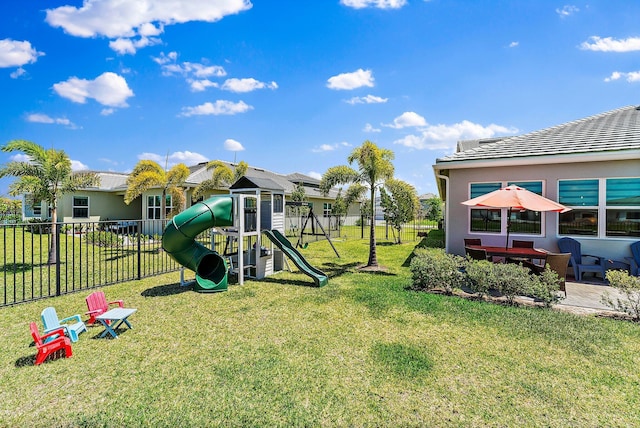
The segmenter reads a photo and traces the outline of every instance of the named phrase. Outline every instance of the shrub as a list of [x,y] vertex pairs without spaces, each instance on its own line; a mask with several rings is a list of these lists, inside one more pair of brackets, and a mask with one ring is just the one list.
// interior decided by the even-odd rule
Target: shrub
[[535,298],[543,303],[545,307],[550,307],[554,304],[560,301],[563,297],[558,294],[561,281],[556,272],[548,268],[547,268],[539,275],[531,275],[532,284],[531,289],[531,295]]
[[436,288],[443,289],[447,294],[451,294],[455,288],[460,288],[465,284],[466,276],[463,271],[464,259],[456,255],[447,254],[440,250],[434,250],[416,249],[415,254],[410,264],[410,269],[412,273],[412,284],[410,288],[417,290],[431,290]]
[[34,234],[47,234],[51,233],[51,223],[46,220],[36,219],[31,219],[27,221],[26,230]]
[[111,232],[99,231],[94,231],[86,234],[85,238],[87,242],[101,247],[116,246],[122,244],[123,240],[116,234]]
[[494,285],[497,281],[494,270],[494,264],[488,261],[478,261],[468,259],[465,265],[465,271],[468,278],[468,285],[473,291],[481,296],[486,295],[490,289],[494,288]]
[[521,265],[510,263],[499,263],[493,265],[493,270],[495,277],[495,289],[506,297],[508,303],[513,304],[516,296],[531,295],[532,287],[532,277],[529,272],[529,270]]
[[606,278],[612,287],[616,288],[624,297],[619,297],[614,300],[607,291],[604,293],[601,300],[603,304],[611,307],[615,310],[626,313],[636,320],[640,320],[640,277],[630,276],[627,272],[620,270],[611,270],[606,272]]

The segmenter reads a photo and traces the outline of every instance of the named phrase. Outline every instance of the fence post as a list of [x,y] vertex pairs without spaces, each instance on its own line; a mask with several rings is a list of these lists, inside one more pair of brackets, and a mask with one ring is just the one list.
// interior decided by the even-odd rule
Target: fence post
[[136,231],[137,229],[137,280],[141,280],[141,242],[142,226],[142,221],[140,221],[137,226]]
[[61,274],[60,251],[60,223],[56,223],[51,225],[55,228],[55,249],[56,257],[55,264],[56,286],[56,296],[61,296]]
[[361,214],[361,239],[364,239],[364,215]]

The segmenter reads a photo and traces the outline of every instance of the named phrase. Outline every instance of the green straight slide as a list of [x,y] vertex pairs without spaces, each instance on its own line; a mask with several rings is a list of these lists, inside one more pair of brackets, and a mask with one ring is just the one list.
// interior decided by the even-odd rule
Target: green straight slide
[[327,284],[329,278],[323,272],[309,264],[306,260],[297,250],[288,239],[277,230],[264,230],[263,233],[284,253],[293,261],[300,271],[311,277],[314,281],[316,286],[321,287]]
[[228,281],[227,266],[223,258],[216,252],[209,249],[195,241],[196,236],[209,228],[216,227],[233,226],[233,199],[229,196],[216,196],[196,204],[175,216],[166,226],[162,239],[162,247],[175,261],[183,266],[192,270],[196,273],[196,284],[193,289],[202,292],[214,292],[227,290]]

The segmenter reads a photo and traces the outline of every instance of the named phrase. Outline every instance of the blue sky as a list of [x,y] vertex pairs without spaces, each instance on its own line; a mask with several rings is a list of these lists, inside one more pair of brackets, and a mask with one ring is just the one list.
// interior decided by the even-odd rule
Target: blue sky
[[[140,159],[192,164],[213,159],[241,161],[280,173],[300,172],[318,177],[329,167],[344,164],[350,151],[367,139],[395,152],[396,177],[413,184],[420,194],[436,191],[432,168],[436,158],[454,152],[457,140],[521,134],[640,102],[640,1],[600,0],[581,2],[513,0],[327,0],[303,1],[196,0],[176,2],[172,0],[24,0],[3,2],[0,7],[0,145],[17,138],[67,151],[76,169],[129,172]],[[6,195],[10,179],[0,180],[0,195]],[[13,159],[15,154],[0,153],[1,165]]]

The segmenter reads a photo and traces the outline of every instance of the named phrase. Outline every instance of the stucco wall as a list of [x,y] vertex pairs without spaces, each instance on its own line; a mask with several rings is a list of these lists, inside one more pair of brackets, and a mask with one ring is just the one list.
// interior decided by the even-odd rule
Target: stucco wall
[[[505,233],[471,233],[469,223],[469,207],[460,203],[470,198],[470,183],[487,182],[528,181],[543,181],[543,196],[558,201],[558,180],[567,179],[583,179],[640,177],[640,160],[628,160],[624,161],[594,162],[491,168],[455,169],[449,170],[450,183],[448,197],[447,225],[448,253],[464,254],[463,238],[468,237],[481,237],[484,245],[504,245],[506,238]],[[582,253],[595,254],[622,261],[625,256],[631,256],[629,244],[638,240],[637,238],[573,237],[582,243]],[[543,213],[544,218],[542,236],[522,235],[511,233],[509,238],[533,240],[536,246],[552,251],[558,251],[556,243],[559,237],[557,233],[558,213]],[[503,222],[506,222],[506,215],[502,215]]]
[[105,220],[140,219],[142,214],[140,197],[133,201],[129,206],[124,203],[123,196],[112,193],[102,192],[82,191],[74,194],[67,194],[62,197],[58,204],[58,218],[66,222],[81,221],[85,219],[76,219],[72,218],[73,212],[72,210],[73,196],[85,196],[89,197],[89,215],[91,221]]

